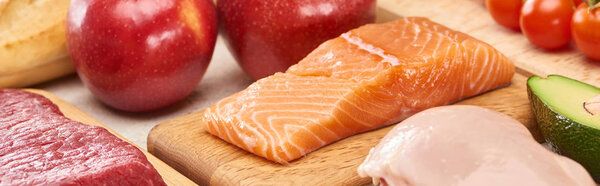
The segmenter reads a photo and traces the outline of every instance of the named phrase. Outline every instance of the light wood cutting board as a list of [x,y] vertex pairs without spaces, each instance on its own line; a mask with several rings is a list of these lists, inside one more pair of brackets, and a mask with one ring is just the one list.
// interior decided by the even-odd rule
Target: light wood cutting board
[[[353,136],[324,147],[286,166],[276,164],[262,158],[246,152],[207,133],[197,122],[201,111],[162,123],[154,128],[148,136],[148,150],[155,155],[199,184],[224,185],[363,185],[371,183],[370,178],[360,178],[356,172],[357,167],[364,159],[370,149],[390,130],[392,126]],[[393,20],[401,16],[417,16],[426,17],[452,28],[469,34],[494,46],[514,61],[517,67],[517,72],[510,86],[459,102],[458,104],[478,105],[504,113],[516,119],[528,127],[539,142],[542,138],[535,123],[530,109],[525,86],[526,76],[533,75],[562,74],[598,86],[600,85],[600,62],[593,62],[573,48],[550,52],[539,49],[531,45],[521,33],[505,29],[495,24],[486,11],[482,0],[449,0],[445,1],[433,0],[378,0],[378,22]]]
[[[342,185],[362,185],[370,183],[370,178],[360,178],[355,170],[364,159],[368,153],[392,127],[392,126],[350,137],[326,146],[311,153],[304,157],[292,162],[287,166],[274,163],[240,149],[221,140],[206,132],[198,122],[202,112],[197,112],[157,125],[150,133],[148,139],[148,150],[153,154],[167,163],[191,179],[202,185]],[[456,104],[463,104],[478,105],[505,113],[526,125],[534,135],[541,139],[540,135],[532,118],[526,91],[525,83],[526,79],[523,75],[516,74],[511,85],[479,96],[462,101]]]
[[179,186],[196,185],[195,183],[178,172],[162,161],[146,151],[137,146],[121,136],[111,129],[102,124],[74,106],[61,99],[54,95],[48,92],[42,90],[34,89],[26,89],[24,90],[39,94],[51,100],[55,104],[56,104],[66,117],[79,122],[90,125],[103,127],[116,136],[132,144],[141,150],[146,156],[149,161],[157,170],[167,184],[171,186]]

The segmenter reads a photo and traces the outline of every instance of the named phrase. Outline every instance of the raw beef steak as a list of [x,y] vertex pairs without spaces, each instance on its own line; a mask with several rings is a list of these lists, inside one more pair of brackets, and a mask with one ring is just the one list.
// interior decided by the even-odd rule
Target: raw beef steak
[[158,173],[139,149],[115,136],[102,127],[91,126],[71,120],[63,115],[57,106],[48,99],[40,95],[24,91],[12,89],[0,89],[0,185],[166,185]]

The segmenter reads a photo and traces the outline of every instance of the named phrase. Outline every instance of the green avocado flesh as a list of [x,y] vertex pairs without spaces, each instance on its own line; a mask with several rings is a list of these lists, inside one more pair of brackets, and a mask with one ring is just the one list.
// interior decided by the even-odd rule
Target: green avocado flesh
[[530,77],[527,82],[528,93],[533,112],[537,122],[544,137],[559,153],[568,157],[578,162],[583,165],[597,182],[600,181],[600,115],[592,115],[584,109],[584,102],[585,102],[600,94],[600,89],[576,80],[557,75],[551,75],[546,78],[535,76]]

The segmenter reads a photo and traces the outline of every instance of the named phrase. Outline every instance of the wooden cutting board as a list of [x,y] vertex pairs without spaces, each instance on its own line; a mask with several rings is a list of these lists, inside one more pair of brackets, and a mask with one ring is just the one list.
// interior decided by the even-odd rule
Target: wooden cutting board
[[146,156],[149,161],[157,170],[167,184],[173,186],[179,186],[196,185],[195,183],[178,172],[162,161],[146,151],[137,146],[121,136],[111,129],[102,124],[74,106],[61,99],[54,95],[48,92],[42,90],[34,89],[26,89],[24,90],[39,94],[49,99],[58,106],[61,111],[67,117],[71,119],[85,124],[103,127],[116,136],[132,144],[141,150]]
[[[292,162],[287,166],[274,163],[240,149],[221,140],[206,132],[198,121],[203,112],[196,112],[158,125],[151,130],[148,139],[148,150],[153,154],[196,182],[201,185],[342,185],[362,185],[371,183],[370,178],[359,178],[356,169],[368,153],[393,126],[349,137],[319,149],[296,161]],[[506,114],[518,120],[528,127],[537,138],[541,140],[541,136],[534,123],[527,96],[525,84],[527,78],[522,75],[516,74],[510,86],[486,93],[482,95],[462,101],[456,104],[477,105],[495,110]]]
[[[201,111],[158,124],[148,135],[148,150],[153,154],[201,185],[209,184],[215,185],[363,185],[371,183],[370,178],[360,178],[355,171],[371,149],[390,130],[392,126],[350,137],[324,147],[286,166],[273,163],[235,147],[207,133],[197,122]],[[492,45],[514,61],[518,72],[513,79],[511,85],[458,103],[463,104],[477,105],[502,112],[520,121],[529,129],[539,142],[542,139],[531,114],[525,86],[526,77],[532,75],[562,74],[600,87],[600,62],[594,62],[572,47],[550,52],[539,49],[531,45],[521,33],[509,30],[497,25],[486,12],[483,0],[450,0],[446,1],[432,0],[378,0],[378,22],[393,20],[401,16],[417,16],[426,17],[452,28],[469,34]]]

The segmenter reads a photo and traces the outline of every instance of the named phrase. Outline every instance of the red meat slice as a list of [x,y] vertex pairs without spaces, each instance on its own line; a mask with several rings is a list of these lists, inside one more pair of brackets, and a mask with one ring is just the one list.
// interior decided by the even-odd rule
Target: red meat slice
[[90,126],[66,118],[55,104],[41,95],[14,89],[0,89],[0,185],[166,185],[158,173],[139,149],[115,136],[102,127]]

